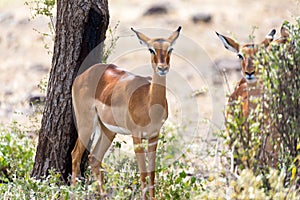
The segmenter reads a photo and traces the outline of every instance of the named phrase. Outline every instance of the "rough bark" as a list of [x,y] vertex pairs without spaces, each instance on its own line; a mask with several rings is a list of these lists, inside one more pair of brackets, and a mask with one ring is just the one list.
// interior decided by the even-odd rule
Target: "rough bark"
[[[41,178],[49,174],[49,170],[53,169],[60,173],[65,182],[69,182],[68,176],[71,174],[72,167],[71,158],[71,153],[77,138],[77,133],[73,118],[72,110],[71,91],[72,83],[82,63],[89,53],[99,44],[104,41],[109,19],[108,5],[107,0],[74,0],[70,1],[58,0],[57,5],[56,33],[54,47],[54,52],[52,62],[52,66],[48,85],[46,103],[43,115],[34,165],[33,170],[31,175],[37,178]],[[102,53],[99,51],[92,57],[95,59],[89,60],[89,65],[100,62]]]

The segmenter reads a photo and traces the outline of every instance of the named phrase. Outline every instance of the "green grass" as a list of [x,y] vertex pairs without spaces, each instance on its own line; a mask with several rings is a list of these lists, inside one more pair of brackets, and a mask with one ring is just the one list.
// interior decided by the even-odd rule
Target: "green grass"
[[[88,179],[79,181],[75,188],[64,184],[60,180],[60,175],[53,170],[49,176],[40,181],[30,177],[30,173],[33,165],[35,152],[35,144],[32,138],[26,136],[27,128],[14,121],[9,127],[1,126],[0,145],[0,196],[5,199],[43,199],[47,196],[47,199],[83,199],[97,197],[98,193],[96,188],[97,182],[91,175],[90,168],[86,173]],[[170,126],[166,128],[169,132],[161,135],[157,154],[156,179],[157,184],[156,191],[158,199],[191,199],[202,191],[202,179],[196,176],[196,172],[192,175],[187,173],[191,171],[189,164],[190,160],[183,156],[173,162],[164,162],[170,159],[175,152],[179,152],[182,147],[176,139],[175,135],[180,131],[175,127]],[[123,143],[114,143],[107,155],[104,161],[105,186],[109,196],[115,199],[141,199],[139,175],[135,157],[120,152]]]

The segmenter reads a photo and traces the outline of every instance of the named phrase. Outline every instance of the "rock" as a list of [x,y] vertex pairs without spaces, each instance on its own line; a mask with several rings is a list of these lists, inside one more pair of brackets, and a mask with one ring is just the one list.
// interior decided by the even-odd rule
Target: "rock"
[[29,69],[34,71],[43,72],[48,72],[49,69],[45,66],[43,64],[37,63],[32,63],[29,65]]
[[148,7],[148,11],[147,9],[146,11],[143,15],[143,16],[147,16],[161,14],[167,14],[168,12],[167,6],[165,5],[152,5],[149,9]]
[[8,91],[5,91],[4,95],[7,97],[8,96],[12,96],[13,94],[14,93],[10,90],[6,90]]
[[20,20],[19,19],[18,24],[22,25],[26,25],[29,24],[30,20],[29,18],[24,18]]
[[207,23],[211,22],[212,18],[212,15],[209,13],[198,13],[192,16],[192,20],[194,23],[198,23],[202,22]]
[[0,12],[0,24],[5,23],[11,23],[14,19],[14,15],[12,13],[8,12]]
[[217,69],[221,72],[225,70],[225,71],[229,73],[238,71],[238,73],[241,69],[241,65],[239,60],[237,59],[233,59],[221,58],[223,59],[219,59],[215,61],[215,65]]
[[43,104],[45,101],[45,96],[33,96],[29,98],[29,104],[31,107],[38,104]]

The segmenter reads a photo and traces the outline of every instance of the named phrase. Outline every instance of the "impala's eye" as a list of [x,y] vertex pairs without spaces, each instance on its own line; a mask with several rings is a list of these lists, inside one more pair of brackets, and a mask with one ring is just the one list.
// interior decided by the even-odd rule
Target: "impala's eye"
[[240,60],[244,60],[244,58],[242,54],[240,53],[237,54],[237,55]]
[[150,53],[154,55],[156,54],[155,50],[151,48],[149,48]]
[[173,48],[169,48],[171,49],[168,49],[168,54],[171,54],[173,50]]

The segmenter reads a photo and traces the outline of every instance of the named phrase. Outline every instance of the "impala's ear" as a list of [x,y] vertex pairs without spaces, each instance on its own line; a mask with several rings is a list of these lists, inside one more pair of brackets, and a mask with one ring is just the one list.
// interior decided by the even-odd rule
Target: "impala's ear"
[[284,25],[281,27],[280,34],[281,32],[281,37],[285,38],[289,37],[289,34],[287,29]]
[[239,44],[232,39],[228,37],[222,35],[216,32],[217,35],[223,44],[225,48],[235,53],[238,53],[239,51]]
[[179,36],[181,30],[181,26],[179,26],[177,30],[173,32],[171,36],[169,36],[168,40],[171,44],[171,46],[175,44],[176,41]]
[[141,44],[147,46],[148,48],[149,44],[148,41],[151,39],[145,35],[144,34],[137,31],[132,28],[131,29],[137,36]]
[[272,29],[265,37],[265,38],[262,42],[262,43],[264,46],[268,46],[274,39],[274,35],[276,34],[276,30],[274,29]]

